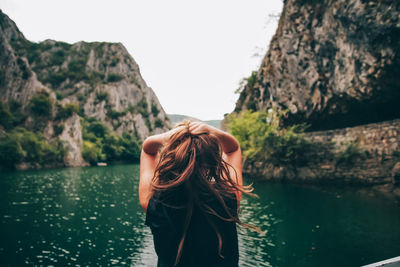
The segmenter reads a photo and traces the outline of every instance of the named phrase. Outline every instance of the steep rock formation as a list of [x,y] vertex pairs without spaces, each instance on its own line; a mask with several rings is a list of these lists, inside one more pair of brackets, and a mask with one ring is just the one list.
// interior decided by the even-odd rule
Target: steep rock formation
[[[80,42],[71,44],[49,40],[39,43],[34,43],[26,40],[15,24],[0,10],[0,107],[5,113],[2,102],[10,106],[21,107],[21,113],[25,114],[19,122],[14,124],[36,132],[40,131],[48,141],[62,140],[67,152],[63,162],[68,166],[77,166],[86,164],[82,157],[82,118],[93,118],[105,124],[111,132],[119,135],[126,134],[143,141],[150,134],[163,132],[172,126],[169,120],[152,89],[147,86],[141,75],[137,64],[121,43],[112,43],[96,42],[92,43]],[[46,116],[40,116],[36,118],[30,113],[32,109],[32,99],[36,95],[50,98],[51,110]],[[5,130],[2,126],[0,121],[0,130],[5,137]]]
[[33,47],[29,44],[17,43],[16,47],[23,47],[24,51],[31,49],[38,55],[29,60],[33,69],[37,74],[40,81],[48,87],[54,89],[62,104],[71,103],[79,103],[85,115],[105,122],[120,134],[125,131],[134,133],[143,139],[152,132],[157,133],[168,128],[167,117],[153,91],[146,84],[140,74],[139,67],[121,43],[89,43],[81,42],[71,45],[50,40],[46,40],[38,46]]
[[78,166],[82,164],[83,160],[81,151],[82,143],[82,130],[80,122],[80,117],[76,114],[66,120],[64,124],[64,128],[60,136],[60,139],[65,141],[68,145],[67,153],[64,160],[67,166]]
[[14,22],[12,21],[0,10],[0,100],[7,101],[14,100],[23,103],[27,103],[28,100],[37,89],[44,86],[36,79],[36,75],[32,71],[29,63],[26,58],[20,57],[15,54],[11,43],[17,40],[23,40],[25,39],[23,35],[18,29]]
[[336,128],[386,120],[400,117],[400,109],[398,105],[400,98],[399,78],[400,74],[400,1],[376,0],[286,0],[283,9],[278,28],[260,68],[248,81],[241,93],[235,111],[238,112],[243,109],[266,110],[270,108],[289,111],[284,121],[285,124],[308,122],[311,126],[311,130]]

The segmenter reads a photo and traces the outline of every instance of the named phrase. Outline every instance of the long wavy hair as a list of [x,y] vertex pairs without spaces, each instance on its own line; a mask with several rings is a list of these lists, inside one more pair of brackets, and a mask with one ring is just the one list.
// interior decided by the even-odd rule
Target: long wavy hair
[[[215,216],[222,220],[235,222],[243,226],[257,230],[256,227],[243,223],[239,220],[238,213],[238,209],[234,212],[228,208],[225,200],[228,198],[234,199],[235,195],[238,191],[251,195],[252,187],[239,185],[237,182],[237,174],[235,169],[222,158],[222,149],[216,136],[210,133],[193,134],[189,132],[189,125],[190,121],[185,121],[177,126],[186,126],[172,135],[169,140],[160,153],[160,159],[155,171],[152,183],[153,191],[157,192],[172,193],[178,191],[183,192],[187,199],[185,202],[186,216],[184,223],[183,232],[178,248],[175,262],[175,266],[179,263],[187,232],[193,212],[194,207],[198,208],[205,216],[206,219],[216,233],[218,240],[218,255],[223,258],[221,254],[222,244],[222,238],[216,226],[209,217]],[[215,209],[209,205],[209,199],[215,199],[218,201],[225,212],[224,216],[217,213]],[[234,177],[231,176],[230,168],[234,170]]]

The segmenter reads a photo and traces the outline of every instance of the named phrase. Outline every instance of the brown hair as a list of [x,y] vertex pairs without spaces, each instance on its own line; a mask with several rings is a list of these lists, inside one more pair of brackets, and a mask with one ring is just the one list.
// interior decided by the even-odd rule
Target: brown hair
[[[218,239],[218,255],[223,258],[221,254],[222,244],[222,238],[216,227],[209,218],[209,215],[213,215],[224,221],[231,221],[247,227],[255,228],[243,223],[239,220],[237,211],[233,213],[226,204],[224,198],[235,198],[235,194],[239,191],[248,194],[252,191],[251,186],[242,186],[237,183],[237,174],[235,169],[235,177],[231,177],[229,168],[234,168],[222,159],[222,149],[216,136],[211,133],[192,134],[189,130],[189,122],[186,121],[178,126],[186,126],[173,134],[161,152],[159,162],[156,168],[152,183],[154,192],[173,192],[179,188],[184,191],[187,197],[186,206],[186,216],[182,236],[178,248],[175,265],[179,263],[186,235],[193,211],[194,206],[199,208],[211,226],[215,231]],[[209,206],[205,200],[210,199],[211,196],[218,200],[228,217],[222,216]]]

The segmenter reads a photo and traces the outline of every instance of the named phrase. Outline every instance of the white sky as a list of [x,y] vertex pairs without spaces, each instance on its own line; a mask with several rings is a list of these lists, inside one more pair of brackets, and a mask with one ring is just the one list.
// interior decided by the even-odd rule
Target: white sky
[[[79,41],[102,41],[123,43],[140,67],[141,73],[146,82],[155,92],[167,113],[189,115],[203,120],[222,119],[224,114],[233,111],[238,95],[234,94],[241,79],[250,75],[251,71],[257,69],[277,26],[277,20],[271,19],[269,15],[280,13],[283,4],[281,0],[127,0],[0,0],[0,7],[17,25],[27,39],[35,42],[50,39],[72,43]],[[262,54],[255,58],[254,53]]]

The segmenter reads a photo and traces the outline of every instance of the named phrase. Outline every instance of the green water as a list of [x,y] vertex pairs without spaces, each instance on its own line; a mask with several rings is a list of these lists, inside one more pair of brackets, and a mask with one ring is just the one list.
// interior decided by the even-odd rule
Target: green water
[[[0,173],[0,257],[1,265],[19,266],[23,265],[86,266],[105,265],[126,266],[156,266],[156,258],[149,229],[144,224],[145,214],[140,210],[137,193],[139,165],[124,165],[122,166],[98,167]],[[242,221],[260,226],[265,233],[265,236],[239,229],[240,266],[359,266],[400,255],[400,207],[395,203],[386,199],[355,193],[354,189],[323,188],[319,189],[287,185],[256,182],[254,186],[260,198],[256,199],[245,197],[242,202]]]

